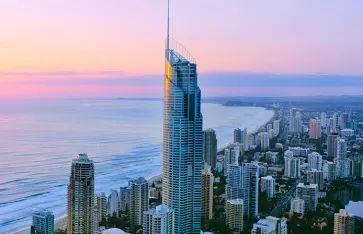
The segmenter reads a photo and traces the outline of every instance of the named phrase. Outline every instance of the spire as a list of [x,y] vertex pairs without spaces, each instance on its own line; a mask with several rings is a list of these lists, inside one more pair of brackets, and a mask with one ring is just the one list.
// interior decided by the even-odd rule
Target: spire
[[169,53],[170,36],[169,33],[170,35],[170,17],[169,19],[170,12],[169,7],[170,9],[170,0],[168,0],[168,14],[167,18],[168,16],[167,21],[167,46],[166,50],[167,48],[167,53]]

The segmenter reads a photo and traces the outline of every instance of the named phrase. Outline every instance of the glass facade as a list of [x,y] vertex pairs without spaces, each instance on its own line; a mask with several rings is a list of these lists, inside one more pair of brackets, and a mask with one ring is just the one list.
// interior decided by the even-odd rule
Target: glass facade
[[163,203],[173,209],[175,213],[175,233],[200,233],[201,224],[201,183],[202,161],[202,142],[203,138],[202,123],[203,119],[201,111],[201,91],[197,84],[197,70],[195,61],[189,53],[181,46],[175,42],[177,50],[173,49],[169,49],[169,41],[166,51],[165,87],[164,100],[163,150]]

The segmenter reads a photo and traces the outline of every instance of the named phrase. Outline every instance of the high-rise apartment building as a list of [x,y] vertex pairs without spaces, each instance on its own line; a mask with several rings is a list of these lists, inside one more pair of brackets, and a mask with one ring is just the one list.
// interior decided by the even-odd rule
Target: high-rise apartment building
[[363,177],[363,158],[361,157],[353,157],[348,159],[349,167],[350,170],[349,173],[350,176],[361,177]]
[[286,177],[292,178],[296,178],[300,177],[301,172],[300,171],[300,159],[298,158],[296,158],[290,155],[286,155],[286,153],[284,158],[285,162],[285,172],[284,172]]
[[144,212],[143,221],[143,233],[146,234],[174,234],[174,213],[173,209],[170,208],[163,204],[162,205],[156,206],[157,207]]
[[93,221],[94,211],[94,166],[93,161],[89,159],[87,154],[78,154],[72,163],[70,179],[68,187],[68,197],[67,220],[68,218],[67,227],[67,234],[75,234],[94,233],[94,225]]
[[145,178],[141,177],[137,179],[129,181],[130,191],[130,221],[132,226],[139,225],[143,225],[143,213],[149,209],[149,197],[148,182]]
[[247,128],[244,128],[243,132],[242,130],[242,137],[243,151],[248,151],[249,149],[249,138]]
[[336,164],[336,172],[337,178],[347,177],[349,174],[349,164],[347,156],[347,142],[344,140],[346,139],[338,138],[335,140],[336,152],[336,158],[335,156],[334,161]]
[[340,209],[340,212],[334,214],[334,234],[355,234],[355,216],[349,213],[345,210],[344,209]]
[[303,183],[299,183],[297,186],[296,191],[296,198],[299,198],[304,200],[304,204],[305,206],[304,210],[307,211],[311,211],[315,213],[318,202],[318,185],[316,184]]
[[43,210],[45,211],[39,211],[35,213],[34,212],[32,226],[33,226],[35,233],[48,234],[53,234],[54,232],[54,216],[52,212],[47,210]]
[[321,138],[322,135],[321,130],[321,125],[320,121],[319,121],[315,119],[310,119],[309,128],[309,138],[312,139],[317,139]]
[[94,198],[94,221],[93,219],[95,229],[99,227],[99,223],[104,219],[107,217],[107,199],[105,194],[103,193],[99,194],[96,194]]
[[261,143],[260,142],[261,146],[261,150],[263,151],[267,151],[269,148],[269,142],[270,138],[269,137],[269,133],[267,132],[261,132],[260,134],[259,132]]
[[326,180],[331,181],[336,179],[336,164],[333,162],[328,161],[324,161],[323,166],[323,179]]
[[201,191],[203,136],[202,125],[203,127],[203,117],[201,111],[201,91],[198,86],[197,77],[197,65],[192,55],[188,53],[186,49],[176,42],[169,40],[169,25],[166,47],[164,91],[163,160],[163,203],[174,210],[175,214],[175,234],[184,233],[200,233],[201,227]]
[[240,147],[236,146],[234,147],[227,147],[224,151],[224,174],[227,175],[229,165],[238,165],[238,162],[240,154]]
[[303,199],[297,198],[293,198],[292,200],[291,198],[290,205],[290,213],[297,213],[303,215],[304,215],[305,203]]
[[308,166],[309,170],[315,169],[318,170],[322,170],[323,168],[323,162],[322,155],[316,152],[313,152],[308,155]]
[[339,136],[336,132],[328,134],[327,139],[327,156],[330,156],[335,158],[336,156],[336,140]]
[[280,120],[274,120],[273,124],[273,128],[275,135],[275,136],[279,135],[280,129]]
[[324,129],[327,125],[327,119],[326,112],[322,112],[320,116],[321,127],[322,126]]
[[318,191],[320,191],[324,190],[324,186],[323,171],[321,170],[312,169],[307,172],[307,182],[309,182],[311,184],[317,184],[318,186]]
[[120,187],[119,200],[119,207],[120,211],[130,211],[130,199],[131,191],[130,187]]
[[118,192],[115,190],[111,189],[110,192],[110,196],[109,194],[107,202],[108,206],[108,215],[112,216],[115,212],[116,215],[118,215],[119,209],[119,201]]
[[233,139],[234,143],[238,143],[242,144],[242,130],[238,128],[236,128],[235,130],[234,128],[233,135]]
[[270,216],[269,216],[264,219],[260,219],[257,223],[253,224],[253,229],[251,230],[251,234],[287,234],[287,225],[286,220],[282,220],[282,219]]
[[241,199],[230,199],[232,200],[227,200],[226,205],[226,223],[228,227],[234,231],[240,232],[243,231],[243,227],[244,209],[244,201]]
[[208,164],[209,165],[213,168],[217,167],[216,166],[217,156],[217,140],[215,132],[213,129],[205,129],[207,130],[203,131],[203,162]]
[[275,179],[271,176],[267,176],[265,177],[261,177],[261,192],[266,192],[268,198],[273,198],[275,193]]
[[213,213],[213,187],[214,177],[211,171],[211,167],[207,164],[205,164],[205,165],[202,172],[202,200],[201,198],[202,204],[201,206],[202,210],[201,212],[202,220],[208,220],[212,219]]
[[259,177],[258,179],[259,171],[259,166],[251,163],[242,163],[242,165],[236,166],[228,172],[226,190],[227,199],[231,200],[236,199],[242,199],[244,203],[244,212],[245,216],[254,217],[258,215],[258,201]]

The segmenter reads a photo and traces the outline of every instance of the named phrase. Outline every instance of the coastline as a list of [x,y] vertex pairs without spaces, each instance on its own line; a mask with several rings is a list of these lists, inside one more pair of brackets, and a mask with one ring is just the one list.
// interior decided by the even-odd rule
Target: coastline
[[[61,229],[65,230],[67,223],[67,214],[65,213],[55,217],[54,224],[54,226],[55,230],[60,229]],[[162,178],[162,173],[154,175],[147,179],[150,186],[153,182],[163,179]],[[17,234],[30,234],[30,226],[12,232],[10,233]]]
[[[54,225],[55,229],[65,229],[67,224],[67,214],[65,213],[60,213],[55,216]],[[266,126],[266,124],[272,121],[276,116],[277,112],[273,109],[274,112],[268,120],[267,120],[262,123],[258,125],[257,125],[258,121],[255,126],[256,126],[251,132],[252,134],[256,134],[262,126]],[[10,231],[6,232],[7,233],[26,234],[30,233],[30,223],[29,226],[15,228]],[[157,181],[161,179],[162,178],[162,174],[156,174],[149,177],[150,178],[146,177],[150,185],[155,181]],[[241,121],[237,122],[233,122],[233,125],[242,123],[241,122]],[[261,107],[255,107],[257,108],[266,109],[264,110],[269,110],[269,109]],[[230,125],[231,129],[233,129],[232,127],[234,126]]]

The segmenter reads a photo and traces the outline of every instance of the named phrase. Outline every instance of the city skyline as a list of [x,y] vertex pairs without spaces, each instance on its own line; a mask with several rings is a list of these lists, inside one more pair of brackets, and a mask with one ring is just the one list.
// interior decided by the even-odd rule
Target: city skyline
[[[246,95],[288,95],[299,94],[314,95],[322,93],[339,95],[346,94],[362,94],[362,79],[363,30],[359,24],[363,19],[359,11],[363,6],[360,1],[343,2],[339,1],[322,2],[308,1],[301,3],[291,3],[283,0],[271,3],[250,3],[231,0],[228,5],[218,1],[208,1],[208,7],[204,7],[207,1],[193,2],[193,9],[185,9],[188,4],[172,1],[171,12],[176,16],[171,28],[179,28],[171,34],[190,49],[199,62],[201,85],[206,96],[235,95],[242,93]],[[162,86],[155,77],[162,76],[162,53],[165,24],[165,0],[151,3],[146,1],[131,2],[109,1],[107,5],[99,1],[80,1],[74,4],[69,1],[51,2],[39,0],[30,4],[26,1],[6,2],[0,11],[4,19],[2,26],[4,34],[1,39],[3,47],[0,57],[0,99],[9,98],[60,98],[83,97],[160,97]],[[261,80],[274,80],[275,91],[262,84],[251,82],[257,78]],[[316,87],[299,89],[300,83],[305,83],[307,79],[310,86],[315,86],[317,77],[322,79]],[[220,84],[214,82],[225,77],[224,92],[217,91]],[[137,55],[141,53],[148,62],[140,63]],[[17,20],[17,25],[8,24],[15,16]],[[190,17],[186,18],[180,14],[189,11]],[[350,81],[342,84],[339,74],[345,80]],[[299,81],[296,85],[292,80]]]

